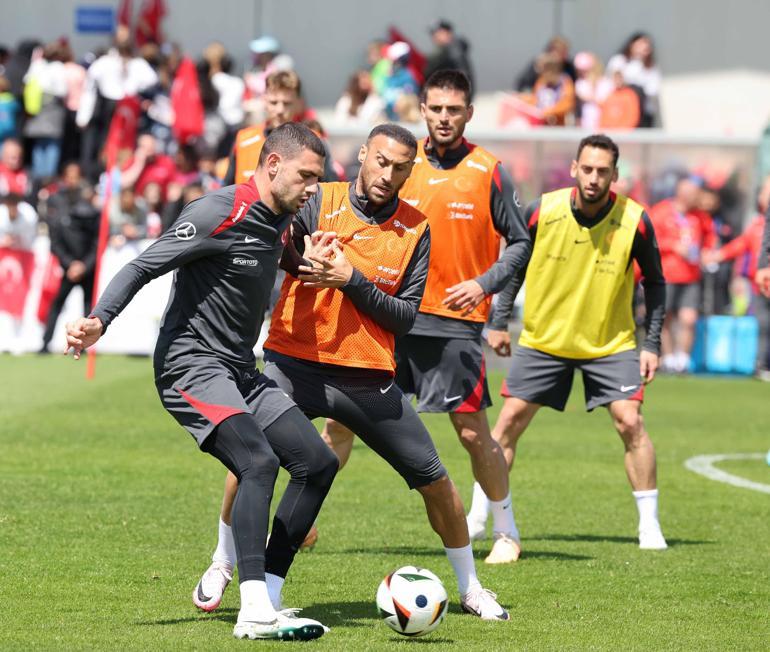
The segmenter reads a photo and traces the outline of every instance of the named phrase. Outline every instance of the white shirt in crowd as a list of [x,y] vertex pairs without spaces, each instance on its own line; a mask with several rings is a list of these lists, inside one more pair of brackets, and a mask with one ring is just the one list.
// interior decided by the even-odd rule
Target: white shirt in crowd
[[67,80],[65,74],[65,68],[63,63],[59,61],[51,61],[42,58],[32,61],[24,78],[25,84],[33,79],[38,83],[42,92],[51,95],[62,98],[66,96],[68,91]]
[[375,92],[371,92],[363,103],[358,108],[356,115],[350,115],[351,98],[347,93],[343,94],[336,103],[334,117],[336,123],[342,125],[354,125],[369,126],[381,121],[384,119],[384,112],[385,106],[383,101]]
[[37,231],[37,223],[38,217],[34,208],[26,202],[19,202],[17,208],[17,215],[15,219],[11,219],[8,206],[4,203],[0,205],[0,246],[9,246],[15,249],[32,251]]
[[218,112],[228,126],[233,127],[240,125],[244,119],[243,99],[245,88],[245,84],[242,78],[223,72],[217,72],[211,78],[212,84],[219,94]]
[[117,101],[129,96],[135,95],[155,85],[158,81],[158,76],[148,62],[138,57],[125,59],[113,48],[106,54],[95,61],[87,70],[85,86],[76,118],[76,122],[81,128],[86,126],[93,116],[97,98],[97,92],[107,99]]

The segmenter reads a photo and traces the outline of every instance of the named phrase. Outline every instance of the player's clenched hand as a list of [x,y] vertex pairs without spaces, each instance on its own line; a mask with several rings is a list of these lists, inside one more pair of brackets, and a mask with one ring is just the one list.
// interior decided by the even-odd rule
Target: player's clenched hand
[[102,336],[103,326],[101,320],[97,318],[88,318],[82,317],[74,321],[66,324],[66,339],[67,343],[63,353],[67,355],[70,349],[73,349],[74,359],[79,359],[81,352],[88,347],[94,344]]
[[477,281],[473,280],[467,280],[446,289],[447,297],[441,302],[451,310],[458,311],[462,311],[463,316],[470,314],[481,302],[486,296],[483,289]]
[[490,347],[494,350],[496,354],[502,357],[509,357],[511,354],[511,338],[508,331],[492,330],[487,330],[487,341]]
[[299,272],[298,279],[303,282],[303,286],[321,288],[340,288],[349,282],[353,273],[353,267],[345,256],[337,240],[335,238],[331,243],[332,257],[306,256],[313,263],[313,267],[303,265],[299,266]]
[[336,232],[330,232],[316,231],[310,236],[304,235],[304,257],[315,264],[318,261],[331,258],[333,255],[332,245],[336,240]]
[[642,350],[640,354],[640,373],[643,383],[647,384],[653,381],[657,369],[659,364],[659,356],[652,352],[648,351]]
[[766,297],[770,298],[770,267],[767,267],[758,269],[754,279],[761,293]]

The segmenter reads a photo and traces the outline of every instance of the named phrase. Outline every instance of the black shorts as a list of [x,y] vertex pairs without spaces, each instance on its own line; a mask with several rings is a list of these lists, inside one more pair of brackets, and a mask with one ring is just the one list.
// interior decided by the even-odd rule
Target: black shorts
[[200,447],[216,426],[230,416],[240,413],[250,413],[255,417],[258,425],[264,429],[295,404],[282,389],[256,369],[234,367],[214,358],[194,357],[184,363],[156,373],[156,387],[164,407],[195,439]]
[[412,406],[389,374],[357,369],[346,370],[335,367],[333,372],[326,371],[322,366],[266,350],[264,373],[289,395],[309,418],[323,417],[332,418],[348,428],[395,469],[412,489],[425,486],[447,475],[427,430]]
[[396,383],[406,394],[414,394],[417,398],[417,410],[421,412],[438,413],[461,412],[478,412],[492,405],[488,387],[483,350],[480,340],[412,335],[407,335],[396,340],[395,355],[397,364]]
[[626,351],[600,358],[586,359],[571,359],[554,356],[534,349],[519,346],[513,356],[510,370],[501,389],[501,396],[517,398],[563,411],[570,395],[575,369],[581,369],[583,377],[586,408],[589,412],[599,406],[606,405],[617,400],[634,400],[643,401],[644,386],[641,379],[638,353],[634,350]]

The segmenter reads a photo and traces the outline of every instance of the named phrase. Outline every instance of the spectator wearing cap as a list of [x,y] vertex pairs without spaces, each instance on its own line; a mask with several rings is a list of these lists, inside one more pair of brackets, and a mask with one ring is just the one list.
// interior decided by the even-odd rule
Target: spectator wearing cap
[[459,70],[466,74],[471,83],[471,90],[475,88],[472,68],[469,57],[470,46],[466,38],[456,35],[452,22],[441,19],[429,29],[435,49],[428,58],[425,71],[425,80],[437,71],[445,69]]
[[662,332],[662,366],[665,370],[685,374],[690,366],[690,354],[694,339],[694,331],[701,303],[701,263],[704,251],[711,251],[716,246],[716,234],[711,216],[699,209],[701,180],[689,177],[678,180],[675,195],[654,205],[650,213],[660,252],[663,271],[667,283],[666,302],[666,315]]
[[397,120],[399,116],[396,110],[396,105],[400,97],[404,95],[417,95],[419,91],[419,86],[413,75],[407,66],[410,53],[410,48],[408,44],[402,41],[397,41],[389,46],[387,50],[387,56],[391,63],[391,71],[385,82],[385,86],[383,90],[383,98],[388,119]]
[[[264,35],[249,42],[249,48],[253,55],[253,68],[244,75],[246,89],[247,101],[245,107],[246,111],[253,116],[261,114],[263,109],[261,101],[266,89],[266,80],[273,72],[294,70],[294,61],[289,55],[282,53],[280,44],[274,36]],[[257,121],[254,119],[248,119],[247,123]]]

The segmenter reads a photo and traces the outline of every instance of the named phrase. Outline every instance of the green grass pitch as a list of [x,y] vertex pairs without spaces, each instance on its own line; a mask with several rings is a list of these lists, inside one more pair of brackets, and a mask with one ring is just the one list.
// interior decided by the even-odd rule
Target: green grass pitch
[[[456,585],[438,540],[427,524],[421,500],[377,457],[357,442],[350,464],[341,472],[319,518],[321,538],[314,551],[299,555],[284,592],[285,602],[330,625],[333,631],[307,647],[332,650],[579,650],[764,650],[770,648],[770,496],[708,480],[683,468],[684,461],[695,454],[765,452],[770,447],[769,386],[749,380],[660,378],[649,389],[644,415],[658,452],[661,520],[671,548],[664,552],[639,552],[635,541],[636,511],[622,467],[622,446],[603,410],[586,415],[577,388],[565,414],[542,410],[521,443],[512,485],[517,518],[523,537],[524,556],[515,566],[484,567],[489,541],[475,545],[481,579],[511,611],[510,623],[485,623],[460,613]],[[190,595],[212,552],[224,474],[216,462],[198,452],[189,436],[162,410],[154,389],[150,360],[102,356],[96,381],[84,381],[85,365],[68,359],[0,356],[0,649],[193,650],[263,648],[279,644],[231,639],[239,595],[232,585],[217,613],[201,614],[192,607]],[[379,582],[387,572],[406,563],[428,567],[444,579],[450,594],[450,615],[437,631],[423,639],[402,639],[378,620],[373,599]],[[443,459],[466,501],[470,498],[471,479],[468,461],[445,416],[425,417]],[[732,473],[770,485],[770,468],[763,460],[724,465]],[[499,387],[500,375],[491,377],[493,392]]]

